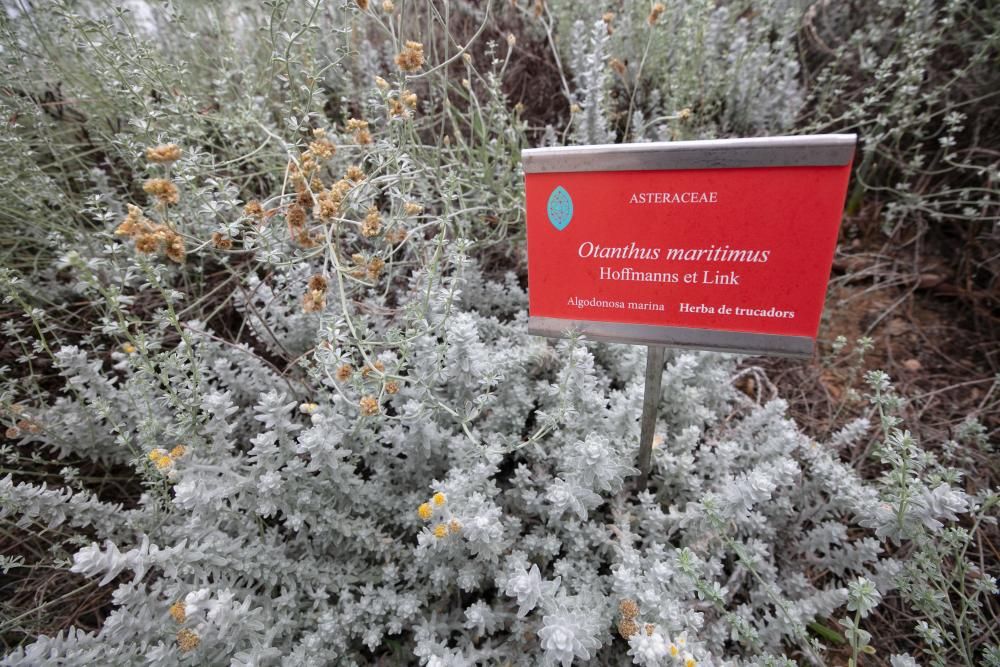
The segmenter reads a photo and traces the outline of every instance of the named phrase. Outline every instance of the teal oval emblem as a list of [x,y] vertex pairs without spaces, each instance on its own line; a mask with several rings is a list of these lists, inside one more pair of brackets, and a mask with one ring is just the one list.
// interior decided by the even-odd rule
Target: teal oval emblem
[[548,218],[551,223],[557,230],[561,231],[567,227],[571,220],[573,215],[573,202],[568,192],[561,186],[557,186],[552,192],[548,200],[547,208]]

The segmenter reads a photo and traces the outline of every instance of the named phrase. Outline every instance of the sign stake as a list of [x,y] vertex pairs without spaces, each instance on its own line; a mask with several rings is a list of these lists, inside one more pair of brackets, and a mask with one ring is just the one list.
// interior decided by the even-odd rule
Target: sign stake
[[659,400],[665,353],[665,347],[661,345],[648,345],[647,350],[647,356],[645,374],[645,380],[639,452],[638,458],[639,462],[640,476],[638,482],[637,491],[642,491],[646,489],[651,465],[651,452]]

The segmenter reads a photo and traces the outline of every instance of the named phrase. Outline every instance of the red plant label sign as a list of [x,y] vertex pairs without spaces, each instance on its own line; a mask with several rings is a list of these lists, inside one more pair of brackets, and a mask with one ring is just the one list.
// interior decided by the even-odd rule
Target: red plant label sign
[[[615,323],[640,327],[588,327],[602,339],[695,346],[704,338],[706,348],[800,354],[809,352],[818,330],[850,172],[850,157],[845,164],[827,165],[573,171],[526,172],[529,312],[533,322],[549,325],[534,333],[559,334],[552,321],[565,319],[587,333],[586,323]],[[699,337],[698,331],[733,332],[732,336]]]

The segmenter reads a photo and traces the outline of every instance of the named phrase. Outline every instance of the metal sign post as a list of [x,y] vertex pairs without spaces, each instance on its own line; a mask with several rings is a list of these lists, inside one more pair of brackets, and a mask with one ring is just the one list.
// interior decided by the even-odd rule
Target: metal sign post
[[644,491],[647,486],[651,463],[652,442],[654,434],[657,410],[659,401],[665,352],[665,347],[658,345],[649,345],[647,349],[647,354],[640,440],[638,457],[639,461],[640,476],[637,485],[637,491]]

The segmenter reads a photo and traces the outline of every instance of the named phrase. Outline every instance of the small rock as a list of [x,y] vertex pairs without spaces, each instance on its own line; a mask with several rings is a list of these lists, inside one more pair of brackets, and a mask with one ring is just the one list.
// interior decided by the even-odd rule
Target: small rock
[[908,331],[910,327],[906,320],[899,318],[892,318],[887,325],[887,333],[892,336],[898,336]]
[[924,273],[919,275],[918,287],[925,289],[935,287],[944,281],[944,276],[934,273]]

